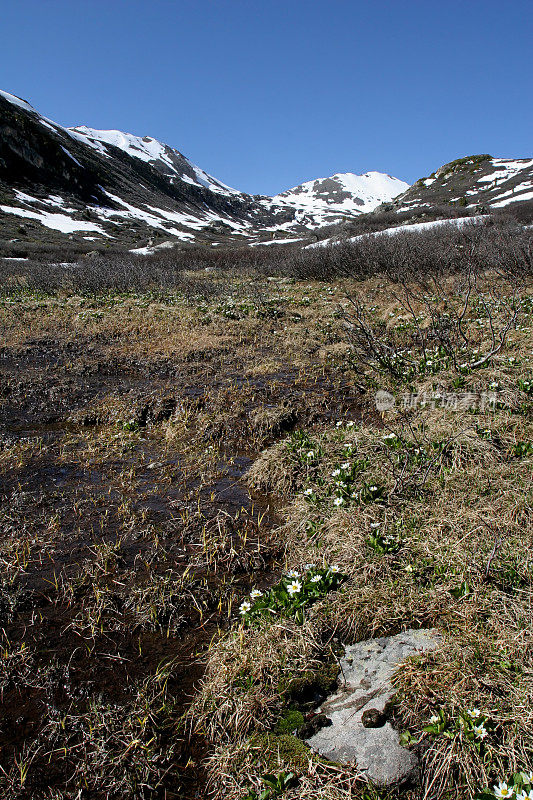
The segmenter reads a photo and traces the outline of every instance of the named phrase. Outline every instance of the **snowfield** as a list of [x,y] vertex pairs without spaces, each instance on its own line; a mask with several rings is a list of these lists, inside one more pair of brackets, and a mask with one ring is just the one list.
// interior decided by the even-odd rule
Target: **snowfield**
[[42,211],[38,212],[22,208],[0,205],[0,210],[6,213],[11,214],[25,218],[36,220],[46,227],[65,233],[72,233],[82,231],[91,231],[96,232],[102,236],[112,239],[100,226],[95,223],[73,219],[64,214],[52,213]]
[[489,215],[479,215],[472,217],[464,217],[453,219],[439,220],[422,223],[408,224],[387,228],[381,231],[359,235],[345,239],[326,239],[306,246],[304,249],[310,249],[332,245],[343,244],[349,242],[353,242],[368,238],[373,238],[385,235],[391,236],[407,232],[422,232],[447,225],[460,228],[470,224],[474,225],[483,222]]

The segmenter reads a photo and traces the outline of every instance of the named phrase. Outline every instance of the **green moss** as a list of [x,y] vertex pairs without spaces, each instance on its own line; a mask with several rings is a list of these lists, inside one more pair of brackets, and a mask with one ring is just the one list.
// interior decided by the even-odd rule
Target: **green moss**
[[259,748],[261,752],[261,756],[269,772],[276,772],[282,763],[293,770],[302,773],[307,773],[310,760],[321,760],[307,747],[303,741],[294,736],[287,734],[264,733],[255,735],[250,741],[251,746]]
[[[460,170],[464,167],[477,169],[476,168],[480,167],[483,162],[492,158],[492,156],[488,154],[480,154],[459,158],[442,166],[439,171],[441,174],[448,174]],[[468,170],[472,172],[472,169]]]
[[304,721],[304,716],[300,711],[293,709],[288,709],[276,725],[275,730],[275,734],[289,734],[303,725]]

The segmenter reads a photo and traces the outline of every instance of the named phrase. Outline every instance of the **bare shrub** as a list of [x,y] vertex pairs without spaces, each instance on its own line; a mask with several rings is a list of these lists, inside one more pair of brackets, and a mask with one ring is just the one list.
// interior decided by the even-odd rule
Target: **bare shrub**
[[[459,229],[382,237],[376,246],[369,248],[368,257],[372,259],[373,271],[383,274],[391,283],[393,295],[405,320],[394,326],[370,313],[360,298],[350,296],[351,310],[344,314],[349,339],[359,361],[372,369],[384,370],[397,379],[410,379],[415,375],[431,373],[448,366],[460,372],[478,368],[490,362],[504,347],[510,330],[516,326],[521,306],[520,283],[531,273],[533,238],[511,226],[503,227],[472,225]],[[358,264],[353,276],[359,276]]]

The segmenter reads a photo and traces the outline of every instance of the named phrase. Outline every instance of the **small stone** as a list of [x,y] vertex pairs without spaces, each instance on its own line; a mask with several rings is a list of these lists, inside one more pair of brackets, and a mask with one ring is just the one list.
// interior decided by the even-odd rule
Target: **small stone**
[[387,720],[385,713],[379,711],[376,709],[372,708],[364,711],[361,718],[361,722],[364,728],[379,728],[384,726]]
[[314,715],[301,726],[298,730],[298,737],[304,739],[308,739],[315,735],[321,729],[332,725],[332,721],[324,713],[320,713]]

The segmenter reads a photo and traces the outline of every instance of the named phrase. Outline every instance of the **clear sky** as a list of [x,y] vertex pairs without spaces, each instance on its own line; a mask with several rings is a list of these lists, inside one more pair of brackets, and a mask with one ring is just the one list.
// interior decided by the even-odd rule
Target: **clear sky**
[[340,172],[382,171],[411,182],[455,158],[478,152],[509,157],[533,157],[533,0],[237,0],[0,0],[0,88],[25,98],[44,115],[64,125],[86,124],[95,128],[114,128],[140,135],[151,135],[170,144],[220,180],[249,193],[273,194],[307,180]]

